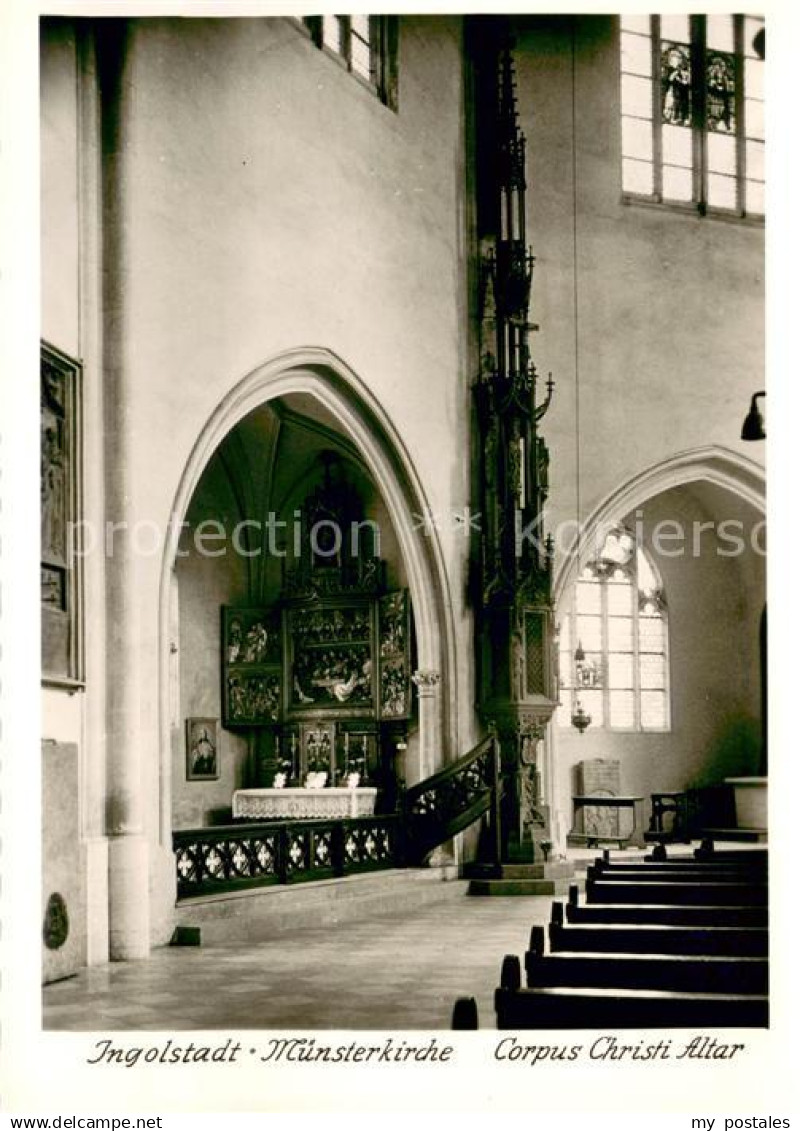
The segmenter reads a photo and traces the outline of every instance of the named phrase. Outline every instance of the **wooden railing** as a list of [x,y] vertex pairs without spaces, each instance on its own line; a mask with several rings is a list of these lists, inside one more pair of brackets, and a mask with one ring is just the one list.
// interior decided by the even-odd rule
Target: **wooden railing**
[[259,886],[332,878],[369,870],[421,865],[432,850],[491,810],[495,858],[499,859],[499,765],[496,738],[492,734],[461,759],[406,791],[398,813],[336,820],[246,822],[173,832],[178,899]]
[[466,828],[488,811],[492,811],[492,856],[499,861],[500,843],[499,805],[500,797],[499,770],[499,752],[496,737],[492,734],[459,760],[407,790],[403,799],[403,821],[406,859],[408,863],[421,863],[433,849]]
[[338,820],[252,822],[173,832],[178,899],[257,886],[339,877],[368,870],[398,866],[402,859],[400,819],[396,814]]

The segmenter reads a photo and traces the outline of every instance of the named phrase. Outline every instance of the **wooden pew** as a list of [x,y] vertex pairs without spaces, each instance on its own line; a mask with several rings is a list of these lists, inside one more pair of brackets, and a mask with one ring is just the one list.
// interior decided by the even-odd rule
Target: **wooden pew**
[[494,996],[498,1030],[688,1028],[694,1029],[727,1027],[748,1028],[768,1026],[768,999],[760,995],[711,995],[657,991],[566,988],[551,988],[510,990],[499,988]]
[[765,994],[684,992],[649,989],[606,988],[595,986],[554,986],[522,988],[520,964],[516,956],[506,956],[503,963],[500,987],[494,992],[498,1029],[711,1027],[760,1027],[768,1025],[768,1001]]
[[571,923],[588,925],[592,923],[691,926],[768,927],[768,910],[766,906],[714,906],[686,905],[588,904],[580,905],[578,899],[578,885],[570,885],[568,904],[553,903],[550,921]]
[[767,879],[765,870],[758,868],[742,868],[737,865],[688,864],[681,867],[675,864],[666,865],[658,864],[626,865],[598,863],[587,866],[586,875],[587,879],[596,880],[605,879],[620,882],[627,880],[639,880],[643,882],[660,883],[746,883],[765,884]]
[[702,879],[695,881],[652,881],[646,878],[618,880],[602,878],[586,880],[586,902],[591,903],[711,905],[738,906],[767,905],[767,883],[724,881],[709,881]]
[[736,864],[717,864],[670,861],[670,863],[608,864],[601,860],[587,866],[586,875],[596,880],[605,877],[612,879],[635,877],[646,879],[662,877],[666,880],[703,880],[707,883],[714,880],[726,881],[735,880],[746,882],[751,879],[764,884],[767,877],[766,869],[758,864],[747,866]]
[[453,1011],[451,1027],[454,1030],[477,1030],[479,1026],[477,1003],[474,997],[463,997],[456,1000]]
[[[548,931],[550,953],[546,955],[544,927],[532,928],[530,948],[525,956],[526,988],[522,988],[520,962],[514,955],[505,958],[495,1001],[498,1029],[686,1027],[762,1027],[768,1025],[767,853],[716,853],[708,844],[693,857],[667,859],[663,849],[654,860],[612,862],[608,851],[587,870],[586,905],[579,907],[577,885],[571,885],[567,908],[555,902]],[[478,1028],[475,999],[459,999],[453,1014],[453,1028]]]
[[736,957],[764,957],[768,955],[768,929],[761,927],[705,927],[653,924],[597,924],[587,925],[550,923],[548,933],[551,952],[568,951],[618,953],[706,955],[724,955]]
[[584,987],[691,992],[710,994],[766,994],[768,990],[768,963],[766,958],[709,956],[614,954],[561,952],[544,955],[530,949],[525,955],[526,983],[528,987]]
[[[729,849],[723,850],[715,849],[713,843],[705,842],[691,853],[686,849],[668,853],[665,845],[656,845],[650,854],[642,858],[636,858],[632,861],[625,853],[620,854],[614,862],[626,864],[634,863],[665,863],[676,862],[682,865],[689,862],[719,864],[738,864],[749,867],[757,865],[766,867],[768,860],[768,851],[767,847],[747,849]],[[611,850],[606,848],[598,859],[608,862],[612,861]]]
[[726,861],[735,862],[747,862],[761,859],[765,864],[769,858],[767,849],[746,851],[738,850],[723,850],[713,849],[709,851],[701,847],[694,851],[693,856],[696,861],[722,862]]
[[731,885],[762,887],[766,885],[766,878],[762,875],[737,872],[727,874],[716,871],[700,875],[679,871],[658,872],[632,871],[598,871],[590,867],[586,873],[587,882],[597,882],[601,881],[619,883],[632,882],[652,884],[733,884]]
[[[694,851],[694,858],[698,860],[721,859],[730,859],[737,860],[745,858],[751,858],[762,857],[765,861],[768,856],[768,848],[734,849],[719,850],[714,843],[713,838],[706,837]],[[652,854],[656,857],[656,848]],[[658,853],[659,858],[662,853]]]

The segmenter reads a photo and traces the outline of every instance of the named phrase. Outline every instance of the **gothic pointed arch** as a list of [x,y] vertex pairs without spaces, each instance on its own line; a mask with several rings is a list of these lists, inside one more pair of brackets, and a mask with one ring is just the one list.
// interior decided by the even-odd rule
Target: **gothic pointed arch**
[[[652,500],[673,489],[685,487],[690,490],[708,485],[728,493],[748,506],[759,524],[766,513],[765,472],[762,465],[732,449],[719,445],[708,445],[680,452],[641,471],[618,485],[595,505],[581,524],[579,539],[573,524],[564,538],[556,531],[558,546],[554,586],[554,605],[561,614],[569,607],[572,586],[581,571],[594,556],[605,535],[624,519],[630,520]],[[561,755],[570,738],[570,728],[550,727],[548,731],[545,758],[546,797],[549,804],[565,818],[568,804],[569,783],[565,777],[570,771],[570,764],[562,761]]]
[[[395,530],[406,570],[415,620],[418,668],[440,674],[442,691],[434,712],[426,699],[427,718],[420,717],[421,750],[419,776],[425,776],[459,751],[459,725],[455,696],[447,692],[456,682],[455,630],[447,576],[436,531],[422,531],[414,516],[431,512],[425,492],[399,432],[368,386],[342,359],[322,347],[302,347],[283,353],[253,369],[223,397],[198,435],[175,491],[161,568],[159,623],[159,722],[162,752],[169,752],[170,583],[184,516],[206,466],[232,428],[261,404],[292,394],[305,394],[317,400],[335,420],[357,450],[381,494]],[[169,766],[162,766],[161,828],[164,841],[170,836]]]
[[565,547],[556,571],[554,583],[554,603],[558,605],[567,586],[602,542],[605,532],[611,529],[625,516],[633,513],[650,499],[670,489],[695,482],[708,482],[724,488],[753,507],[757,513],[764,516],[766,508],[765,472],[763,466],[723,446],[710,445],[680,452],[646,469],[618,486],[596,505],[581,524],[580,536],[573,530],[571,543]]

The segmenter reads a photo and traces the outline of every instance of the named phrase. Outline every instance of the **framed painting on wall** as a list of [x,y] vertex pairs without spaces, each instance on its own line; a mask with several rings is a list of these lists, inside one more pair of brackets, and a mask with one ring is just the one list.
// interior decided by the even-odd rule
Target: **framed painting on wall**
[[219,776],[219,720],[214,718],[186,718],[186,777],[188,781],[200,781],[217,780]]
[[83,595],[82,572],[83,548],[80,541],[82,484],[81,479],[81,365],[45,342],[41,344],[41,608],[42,678],[46,685],[73,689],[83,685]]

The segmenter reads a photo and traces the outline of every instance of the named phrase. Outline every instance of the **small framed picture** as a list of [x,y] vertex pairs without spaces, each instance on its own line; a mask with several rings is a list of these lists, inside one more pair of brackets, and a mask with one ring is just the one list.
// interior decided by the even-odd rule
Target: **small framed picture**
[[190,781],[200,781],[215,780],[219,778],[219,720],[214,718],[186,718],[186,778]]

